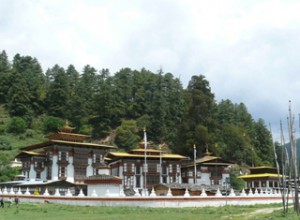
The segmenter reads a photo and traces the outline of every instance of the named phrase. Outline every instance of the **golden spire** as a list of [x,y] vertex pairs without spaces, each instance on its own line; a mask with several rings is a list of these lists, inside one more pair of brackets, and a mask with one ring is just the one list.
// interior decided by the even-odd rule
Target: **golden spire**
[[69,122],[70,121],[66,120],[64,126],[58,130],[62,131],[61,132],[71,133],[75,128],[76,127],[71,127],[69,126]]
[[210,156],[211,154],[208,149],[208,145],[206,143],[206,153],[205,151],[204,156]]

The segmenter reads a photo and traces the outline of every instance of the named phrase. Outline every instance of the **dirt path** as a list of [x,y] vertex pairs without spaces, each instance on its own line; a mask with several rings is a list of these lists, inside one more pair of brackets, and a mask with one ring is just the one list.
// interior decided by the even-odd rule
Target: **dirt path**
[[[245,219],[250,219],[257,215],[268,214],[272,213],[273,211],[282,209],[282,207],[275,207],[273,208],[269,208],[259,209],[249,213],[245,214],[243,214],[245,217]],[[246,215],[248,216],[245,216]]]
[[272,213],[273,211],[282,209],[282,207],[270,207],[272,208],[268,208],[258,209],[252,212],[242,214],[227,216],[223,216],[222,219],[232,219],[234,217],[243,217],[243,219],[248,220],[246,219],[251,219],[257,215],[268,214]]

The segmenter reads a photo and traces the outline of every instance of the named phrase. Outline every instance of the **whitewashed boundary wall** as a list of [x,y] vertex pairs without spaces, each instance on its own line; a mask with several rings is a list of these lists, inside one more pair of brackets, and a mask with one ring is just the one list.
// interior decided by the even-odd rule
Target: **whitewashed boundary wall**
[[[39,203],[50,203],[70,205],[85,206],[108,206],[115,207],[119,206],[138,207],[155,207],[159,208],[164,207],[176,208],[189,207],[197,207],[216,206],[214,207],[229,205],[246,205],[265,204],[280,203],[282,202],[281,197],[268,196],[254,197],[244,196],[226,197],[222,196],[222,197],[209,196],[205,197],[195,196],[192,197],[176,196],[144,197],[78,197],[56,196],[23,195],[18,195],[20,202]],[[6,199],[10,197],[15,197],[8,195],[1,195]]]

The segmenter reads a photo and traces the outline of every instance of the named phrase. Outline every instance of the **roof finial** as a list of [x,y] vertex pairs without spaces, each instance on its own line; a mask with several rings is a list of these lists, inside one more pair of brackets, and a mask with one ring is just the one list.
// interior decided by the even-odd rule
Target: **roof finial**
[[206,144],[206,151],[204,155],[205,156],[210,156],[211,154],[208,149],[208,144]]
[[74,127],[70,127],[69,125],[69,121],[67,120],[66,119],[64,126],[58,130],[62,131],[60,132],[64,132],[71,133],[75,128]]

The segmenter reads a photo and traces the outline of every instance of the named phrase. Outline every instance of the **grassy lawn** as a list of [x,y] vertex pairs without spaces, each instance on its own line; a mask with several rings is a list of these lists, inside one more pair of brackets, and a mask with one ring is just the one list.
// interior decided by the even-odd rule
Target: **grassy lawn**
[[162,220],[166,220],[170,219],[175,220],[194,220],[202,219],[204,220],[235,219],[299,219],[291,216],[287,218],[283,216],[281,211],[276,211],[271,214],[250,214],[255,212],[255,210],[276,207],[280,205],[239,206],[216,207],[194,208],[151,208],[129,207],[93,207],[71,206],[51,204],[37,204],[21,203],[18,208],[14,205],[8,209],[7,205],[4,209],[0,209],[0,220],[33,220],[37,219],[42,220],[58,219],[69,220],[97,220],[101,219],[110,220]]

